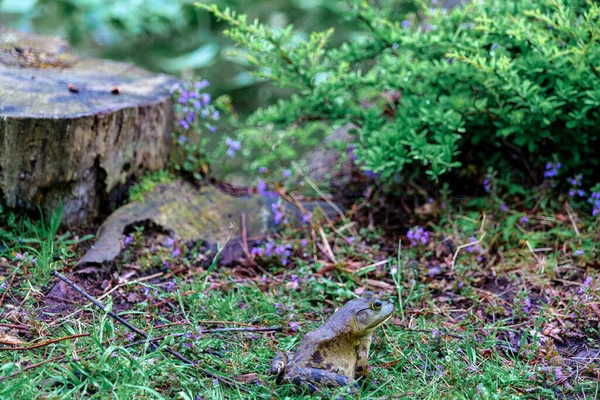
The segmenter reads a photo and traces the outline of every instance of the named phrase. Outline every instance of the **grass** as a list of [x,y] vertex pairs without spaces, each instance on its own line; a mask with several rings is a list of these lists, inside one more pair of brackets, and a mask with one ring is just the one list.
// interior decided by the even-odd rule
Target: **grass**
[[[26,346],[72,335],[90,334],[28,350],[0,350],[0,398],[92,398],[268,399],[353,398],[344,387],[315,396],[290,385],[276,386],[266,372],[277,350],[294,350],[304,334],[318,327],[334,310],[368,287],[396,303],[396,316],[376,331],[370,359],[371,377],[362,383],[359,399],[427,399],[598,398],[600,346],[597,246],[598,221],[582,217],[563,219],[559,211],[525,212],[488,206],[449,209],[426,228],[431,236],[427,244],[410,245],[403,235],[401,252],[397,236],[344,226],[324,227],[323,232],[338,261],[335,265],[317,247],[309,228],[303,232],[289,230],[274,239],[274,245],[291,244],[291,263],[284,267],[275,255],[232,267],[216,267],[213,254],[206,254],[199,245],[190,250],[180,243],[160,246],[152,233],[137,228],[131,246],[115,265],[88,271],[87,275],[73,274],[73,265],[91,243],[88,239],[93,226],[71,234],[59,232],[55,215],[51,224],[8,217],[1,232],[0,273],[4,278],[2,308],[0,312],[0,340],[19,339]],[[60,269],[96,297],[121,285],[102,301],[152,337],[172,335],[161,342],[197,363],[192,367],[160,351],[153,351],[145,344],[132,345],[136,339],[121,325],[68,290],[57,290],[49,281],[49,270]],[[200,330],[248,325],[255,327],[283,327],[283,332],[204,332]],[[237,381],[232,387],[201,373],[200,368]],[[446,249],[444,238],[450,238],[455,245]],[[168,261],[169,268],[161,267],[156,260]],[[574,256],[577,249],[584,249],[584,255]],[[156,277],[135,283],[151,274]],[[313,237],[323,244],[319,232]],[[315,230],[321,221],[311,221]],[[178,245],[182,255],[173,254]]]

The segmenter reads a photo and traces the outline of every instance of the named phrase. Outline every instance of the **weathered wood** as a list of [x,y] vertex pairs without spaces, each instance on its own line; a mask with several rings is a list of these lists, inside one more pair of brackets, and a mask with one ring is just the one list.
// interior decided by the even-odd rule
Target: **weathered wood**
[[34,208],[38,203],[49,212],[62,200],[64,204],[64,222],[74,224],[96,215],[106,203],[110,193],[116,190],[128,180],[146,170],[155,170],[165,166],[170,152],[173,106],[169,88],[175,81],[172,77],[150,73],[129,64],[102,60],[81,59],[69,53],[68,44],[61,40],[23,33],[0,27],[0,200],[10,207]]

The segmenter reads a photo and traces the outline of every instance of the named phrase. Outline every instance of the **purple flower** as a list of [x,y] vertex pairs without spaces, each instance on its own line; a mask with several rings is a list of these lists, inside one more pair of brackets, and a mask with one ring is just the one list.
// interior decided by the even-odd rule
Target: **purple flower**
[[173,291],[173,290],[175,287],[175,283],[174,281],[171,281],[167,282],[166,286],[166,290],[169,292]]
[[494,43],[491,49],[491,50],[495,50],[499,47],[498,43]]
[[291,170],[289,169],[287,169],[283,171],[283,176],[287,178],[289,178],[292,174]]
[[304,224],[308,224],[310,221],[312,217],[312,213],[311,212],[307,212],[309,213],[303,215],[302,218],[302,223]]
[[241,143],[232,139],[228,137],[227,139],[226,137],[226,144],[228,147],[227,153],[229,157],[233,157],[236,151],[240,149],[241,147]]
[[204,93],[201,96],[201,101],[203,105],[208,105],[206,104],[210,103],[211,98],[210,94]]
[[403,20],[401,24],[402,27],[405,28],[409,28],[411,25],[411,21],[407,20]]
[[486,177],[483,182],[483,186],[485,191],[488,192],[491,190],[491,177],[488,173],[486,176]]
[[185,143],[187,139],[185,135],[180,135],[179,140],[178,138],[179,143],[183,144],[184,143]]
[[527,216],[522,216],[524,217],[521,217],[519,221],[520,223],[525,225],[529,223],[529,220]]
[[132,243],[133,239],[133,235],[128,235],[125,239],[124,241],[125,245],[128,245]]
[[179,247],[177,247],[173,250],[172,255],[173,256],[171,257],[176,258],[180,256],[181,252]]
[[[208,125],[208,127],[209,131],[214,132],[212,133],[216,132],[216,128],[217,130],[216,126],[212,125]],[[237,143],[239,143],[238,141]]]
[[180,126],[187,130],[188,128],[189,130],[190,126],[188,122],[184,120],[179,120],[178,123]]
[[253,248],[252,248],[251,252],[250,252],[252,256],[262,256],[264,252],[264,249],[259,247],[255,247]]
[[133,340],[135,336],[135,333],[134,332],[130,332],[129,335],[128,333],[125,340],[128,342],[134,341]]
[[592,279],[589,275],[584,281],[582,286],[579,288],[578,293],[579,294],[583,294],[591,284],[592,283]]
[[167,241],[167,247],[172,247],[174,243],[175,242],[173,238],[168,238]]
[[424,245],[428,243],[430,233],[426,231],[421,226],[416,226],[407,231],[407,236],[412,246],[417,246],[420,242]]
[[529,297],[527,297],[524,302],[524,305],[523,310],[526,314],[530,314],[529,313],[531,309],[532,305],[531,301]]
[[586,252],[582,249],[579,249],[575,251],[574,255],[577,256],[583,255]]
[[194,83],[194,88],[198,90],[200,90],[210,86],[210,83],[205,79],[202,80]]
[[556,379],[557,380],[561,380],[563,376],[562,370],[561,367],[556,367],[555,371]]
[[214,378],[212,381],[213,386],[218,386],[219,383],[217,378]]
[[24,255],[20,253],[17,253],[15,256],[15,260],[22,260],[24,259]]
[[568,193],[570,197],[573,197],[575,194],[575,189],[570,189]]
[[[481,247],[478,243],[477,245],[474,245],[468,246],[467,250],[471,253],[472,253],[476,250],[480,252],[481,252]],[[473,236],[472,235],[469,239],[470,242],[477,242],[477,239]]]
[[351,236],[347,238],[346,241],[346,242],[350,244],[353,243],[354,243],[355,239],[353,236]]
[[549,178],[554,177],[558,175],[558,171],[561,167],[563,165],[559,162],[552,164],[554,163],[547,162],[549,163],[546,163],[544,175],[545,178]]
[[506,204],[502,204],[501,209],[503,212],[507,211],[508,208]]
[[282,205],[278,204],[272,204],[272,209],[274,216],[274,222],[277,226],[280,222],[286,223],[288,222],[287,218],[284,218],[284,210]]
[[298,323],[294,321],[290,321],[289,324],[290,329],[295,332],[299,328],[299,324]]
[[308,242],[307,243],[307,239],[302,239],[301,242],[301,246],[306,247]]
[[267,168],[263,166],[264,167],[260,167],[258,170],[259,173],[265,173],[267,172]]
[[580,188],[577,192],[577,193],[580,197],[584,197],[585,195],[585,191],[581,189]]
[[274,247],[274,244],[272,242],[268,242],[265,247],[265,256],[270,257],[272,255],[272,251]]
[[212,118],[213,119],[218,120],[220,116],[220,115],[219,111],[214,111],[211,116]]
[[378,178],[379,176],[379,174],[375,173],[371,170],[364,170],[363,172],[366,177],[372,179]]

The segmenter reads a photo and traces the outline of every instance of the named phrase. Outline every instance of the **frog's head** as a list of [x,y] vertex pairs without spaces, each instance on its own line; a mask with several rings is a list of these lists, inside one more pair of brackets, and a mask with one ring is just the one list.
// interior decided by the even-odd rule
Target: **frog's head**
[[371,334],[376,328],[388,320],[393,315],[394,307],[392,303],[375,298],[372,292],[365,292],[360,298],[354,299],[348,302],[333,315],[330,322],[336,326],[338,332],[343,331],[353,336],[363,336]]

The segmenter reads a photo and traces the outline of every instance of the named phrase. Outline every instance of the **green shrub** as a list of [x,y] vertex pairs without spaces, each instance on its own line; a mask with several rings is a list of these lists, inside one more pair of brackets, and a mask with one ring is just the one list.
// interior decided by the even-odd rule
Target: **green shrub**
[[[256,110],[248,120],[240,138],[245,147],[256,141],[256,131],[269,132],[273,144],[287,138],[288,143],[279,146],[283,158],[293,145],[293,140],[313,135],[315,126],[332,128],[351,122],[356,126],[352,151],[361,167],[388,182],[429,179],[434,182],[449,173],[482,181],[489,166],[499,174],[531,184],[541,181],[546,163],[562,162],[562,172],[588,174],[597,167],[600,154],[598,137],[600,118],[600,51],[599,6],[591,0],[503,0],[477,1],[448,12],[430,2],[414,1],[417,12],[407,12],[406,1],[388,1],[379,6],[367,1],[351,0],[347,20],[363,23],[369,33],[350,43],[328,49],[327,42],[334,30],[312,34],[306,41],[295,34],[292,28],[273,29],[226,9],[222,11],[213,5],[200,5],[231,25],[225,33],[239,45],[237,54],[256,67],[254,73],[259,77],[296,91],[291,97],[267,108]],[[278,150],[271,146],[263,152],[265,157],[275,158]],[[244,131],[254,139],[245,140]]]

